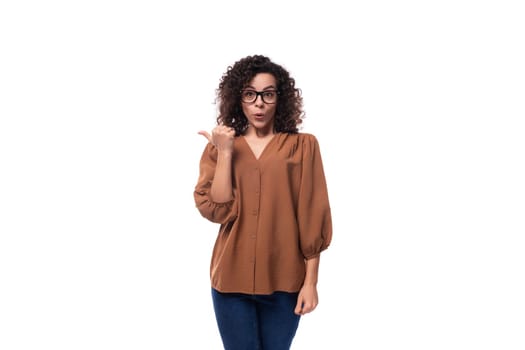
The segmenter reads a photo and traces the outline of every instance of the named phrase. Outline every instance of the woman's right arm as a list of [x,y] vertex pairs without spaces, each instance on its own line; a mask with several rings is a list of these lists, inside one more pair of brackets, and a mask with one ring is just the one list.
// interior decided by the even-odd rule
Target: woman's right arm
[[210,191],[211,198],[214,202],[221,203],[229,202],[233,199],[232,180],[232,165],[233,145],[235,134],[235,129],[221,125],[219,125],[213,129],[211,135],[205,131],[198,132],[209,140],[217,149],[217,161],[212,185]]

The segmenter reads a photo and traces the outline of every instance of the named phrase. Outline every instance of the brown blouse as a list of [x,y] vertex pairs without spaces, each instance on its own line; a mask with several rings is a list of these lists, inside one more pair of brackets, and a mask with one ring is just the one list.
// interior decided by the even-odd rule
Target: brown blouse
[[205,148],[200,161],[200,174],[194,193],[195,203],[202,216],[220,225],[211,260],[210,273],[212,287],[222,292],[237,292],[251,294],[270,294],[275,291],[298,292],[302,286],[305,275],[305,259],[316,257],[330,245],[332,234],[332,222],[326,182],[318,142],[314,135],[304,133],[294,134],[278,133],[268,143],[257,160],[246,140],[241,136],[235,138],[232,165],[233,200],[225,203],[212,202],[209,193],[214,175],[217,158],[217,149],[209,142]]

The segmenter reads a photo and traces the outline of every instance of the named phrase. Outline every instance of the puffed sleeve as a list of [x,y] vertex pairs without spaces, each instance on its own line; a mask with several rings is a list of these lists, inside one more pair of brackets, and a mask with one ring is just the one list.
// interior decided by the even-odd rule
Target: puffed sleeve
[[307,134],[303,141],[303,160],[299,196],[297,217],[299,225],[300,245],[303,254],[306,259],[310,259],[319,256],[321,252],[327,248],[331,242],[332,236],[332,220],[326,181],[319,145],[315,136]]
[[217,149],[210,143],[208,143],[203,152],[200,161],[200,168],[199,177],[194,192],[194,199],[197,208],[203,217],[213,222],[222,224],[227,223],[233,220],[237,217],[237,204],[235,197],[230,201],[222,203],[215,202],[211,199],[210,192],[214,177],[217,160]]

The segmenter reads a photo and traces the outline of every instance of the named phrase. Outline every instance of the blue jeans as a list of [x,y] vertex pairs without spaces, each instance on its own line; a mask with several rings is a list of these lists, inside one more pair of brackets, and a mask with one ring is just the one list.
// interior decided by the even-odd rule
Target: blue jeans
[[298,293],[276,292],[270,295],[254,295],[238,293],[222,293],[212,288],[212,296],[215,314],[219,330],[225,350],[289,350],[299,324],[300,317],[294,313]]

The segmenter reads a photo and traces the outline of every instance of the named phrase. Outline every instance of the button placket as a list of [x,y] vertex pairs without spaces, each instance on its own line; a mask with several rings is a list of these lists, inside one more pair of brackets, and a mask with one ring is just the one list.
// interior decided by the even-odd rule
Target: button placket
[[250,259],[250,263],[253,264],[253,289],[255,292],[256,284],[255,286],[256,266],[257,244],[258,218],[260,207],[261,176],[259,167],[255,166],[253,170],[253,180],[254,198],[252,203],[253,207],[251,209],[254,230],[249,233],[249,238],[252,242],[252,248],[253,246],[252,255]]

